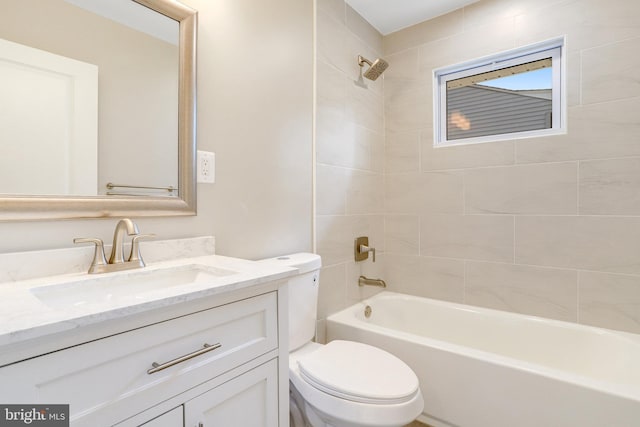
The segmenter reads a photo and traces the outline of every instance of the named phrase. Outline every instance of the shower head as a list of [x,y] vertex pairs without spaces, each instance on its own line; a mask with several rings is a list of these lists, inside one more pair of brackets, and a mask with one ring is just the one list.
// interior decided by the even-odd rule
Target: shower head
[[368,79],[374,81],[386,70],[389,65],[386,61],[380,58],[376,59],[373,63],[360,55],[358,55],[358,66],[363,67],[365,63],[369,65],[369,69],[362,74]]

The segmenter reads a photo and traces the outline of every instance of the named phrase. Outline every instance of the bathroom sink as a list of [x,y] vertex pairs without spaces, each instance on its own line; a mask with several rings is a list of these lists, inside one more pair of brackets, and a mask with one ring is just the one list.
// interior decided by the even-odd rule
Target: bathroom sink
[[31,293],[45,304],[53,308],[67,308],[109,303],[131,302],[131,303],[148,298],[150,294],[162,290],[195,284],[213,284],[217,278],[235,274],[235,271],[195,264],[170,268],[144,269],[133,272],[119,273],[109,273],[88,278],[56,284],[37,287],[31,289]]

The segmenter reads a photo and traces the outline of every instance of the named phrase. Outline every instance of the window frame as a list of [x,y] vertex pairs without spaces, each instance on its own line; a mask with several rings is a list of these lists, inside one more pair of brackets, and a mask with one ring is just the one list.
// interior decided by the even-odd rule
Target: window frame
[[[546,136],[566,133],[566,59],[565,36],[515,49],[458,64],[433,70],[434,104],[434,147],[441,147]],[[447,140],[447,82],[454,80],[542,59],[552,57],[552,127],[543,129]]]

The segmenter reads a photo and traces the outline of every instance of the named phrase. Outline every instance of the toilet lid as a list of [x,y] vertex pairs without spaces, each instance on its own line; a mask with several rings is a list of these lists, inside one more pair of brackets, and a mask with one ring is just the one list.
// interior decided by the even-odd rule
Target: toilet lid
[[389,353],[373,346],[355,342],[338,340],[331,342],[314,352],[298,361],[301,377],[307,382],[319,390],[340,398],[363,403],[400,403],[408,401],[418,392],[419,386],[418,380],[414,372],[401,360]]

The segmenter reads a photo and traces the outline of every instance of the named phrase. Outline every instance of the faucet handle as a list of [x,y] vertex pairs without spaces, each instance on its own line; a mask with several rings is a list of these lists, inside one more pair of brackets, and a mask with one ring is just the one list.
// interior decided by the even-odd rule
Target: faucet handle
[[98,238],[74,238],[73,241],[75,244],[82,243],[92,243],[95,245],[94,256],[90,267],[88,273],[92,274],[95,273],[101,272],[105,265],[107,265],[107,261],[104,252],[104,248],[103,241]]
[[131,244],[131,250],[128,262],[138,262],[141,267],[146,266],[142,258],[139,245],[139,240],[145,238],[155,238],[156,234],[137,234],[132,237]]
[[375,248],[371,247],[361,244],[359,248],[359,251],[362,253],[367,253],[371,252],[372,254],[372,262],[375,262],[375,255],[376,251]]

